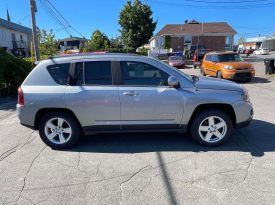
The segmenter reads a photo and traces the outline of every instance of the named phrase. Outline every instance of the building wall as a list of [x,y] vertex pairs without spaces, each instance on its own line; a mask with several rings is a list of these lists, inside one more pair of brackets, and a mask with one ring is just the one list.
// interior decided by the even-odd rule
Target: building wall
[[13,45],[12,47],[12,39],[10,31],[8,29],[1,27],[0,28],[0,47],[7,47],[11,49],[12,49]]
[[152,50],[163,49],[164,43],[164,37],[162,36],[155,36],[150,42],[150,49]]
[[171,47],[173,50],[174,51],[183,51],[184,49],[184,37],[171,37]]
[[[204,36],[196,37],[198,36],[193,36],[192,40],[192,44],[198,44],[196,43],[203,45],[208,48],[217,51],[221,51],[228,50],[225,47],[225,36]],[[231,46],[231,51],[232,49],[232,44]]]
[[30,47],[31,38],[31,34],[27,34],[22,32],[12,30],[4,28],[5,27],[0,27],[0,47],[6,47],[10,49],[13,49],[12,34],[13,33],[15,33],[15,41],[19,41],[18,42],[21,40],[20,36],[22,36],[22,40],[27,43],[26,48],[27,49],[31,48]]
[[[192,36],[192,45],[194,44],[198,44],[203,45],[208,48],[217,51],[232,51],[233,49],[234,36],[231,36],[231,46],[229,47],[225,47],[226,40],[225,38],[227,37],[223,36]],[[184,45],[184,37],[171,37],[171,46],[174,52],[175,51],[183,51],[185,46],[187,46],[188,45]]]
[[263,48],[267,48],[271,51],[275,51],[275,39],[267,39],[269,40],[264,40],[261,47]]

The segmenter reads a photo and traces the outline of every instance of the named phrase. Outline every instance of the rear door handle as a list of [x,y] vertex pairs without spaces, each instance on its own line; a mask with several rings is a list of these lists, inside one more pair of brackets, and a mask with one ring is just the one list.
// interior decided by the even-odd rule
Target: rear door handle
[[128,96],[136,96],[139,94],[137,92],[131,91],[130,91],[123,92],[123,95]]

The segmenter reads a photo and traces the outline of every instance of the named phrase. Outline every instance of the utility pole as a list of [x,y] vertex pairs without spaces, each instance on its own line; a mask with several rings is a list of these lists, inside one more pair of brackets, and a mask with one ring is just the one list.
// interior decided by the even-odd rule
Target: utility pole
[[37,12],[36,8],[36,4],[35,0],[30,0],[30,7],[32,23],[32,31],[33,43],[35,56],[35,60],[38,61],[40,60],[40,56],[38,48],[38,45],[37,30],[35,15],[36,10]]

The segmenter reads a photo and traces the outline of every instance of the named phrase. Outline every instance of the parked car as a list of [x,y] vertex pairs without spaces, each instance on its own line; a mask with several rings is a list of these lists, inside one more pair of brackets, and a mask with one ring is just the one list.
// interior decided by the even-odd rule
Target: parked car
[[254,51],[254,49],[247,49],[245,50],[244,50],[243,54],[246,54],[246,58],[247,57],[253,53]]
[[214,50],[210,49],[202,49],[200,50],[196,50],[194,54],[193,58],[192,62],[193,60],[193,68],[196,69],[197,67],[201,67],[202,58],[203,59],[205,54]]
[[181,56],[169,56],[168,61],[169,65],[177,68],[181,69],[185,67],[185,64]]
[[269,49],[265,48],[261,48],[256,50],[255,49],[254,54],[259,55],[268,55],[269,53]]
[[238,48],[237,52],[240,54],[243,54],[245,50],[242,48]]
[[238,53],[234,52],[210,52],[205,55],[201,68],[201,71],[202,75],[207,75],[214,76],[218,78],[222,78],[232,80],[242,80],[251,81],[252,77],[256,76],[255,75],[255,71],[254,67],[251,63],[245,62],[243,60]]
[[207,146],[214,146],[224,143],[232,134],[234,128],[248,126],[253,116],[253,108],[250,102],[247,90],[243,87],[233,82],[219,80],[201,76],[190,76],[158,60],[142,56],[123,54],[96,54],[92,55],[77,55],[56,57],[40,62],[31,72],[18,90],[18,97],[17,112],[21,124],[38,131],[44,143],[55,149],[62,149],[70,147],[76,144],[82,134],[87,135],[97,133],[130,132],[184,132],[188,131],[197,142]]
[[207,48],[203,45],[200,45],[195,44],[191,45],[188,45],[184,50],[183,55],[184,55],[186,59],[193,59],[194,54],[196,50],[200,50],[205,49]]

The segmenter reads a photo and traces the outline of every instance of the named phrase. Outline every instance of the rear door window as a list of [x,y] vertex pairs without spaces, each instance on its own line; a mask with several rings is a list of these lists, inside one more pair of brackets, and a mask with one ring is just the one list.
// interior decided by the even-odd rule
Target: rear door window
[[65,63],[63,64],[56,64],[47,66],[47,69],[51,76],[54,80],[57,83],[61,85],[67,85],[68,81],[68,77],[69,71],[70,63]]
[[85,85],[112,85],[112,76],[111,65],[111,61],[92,61],[90,62],[86,62],[84,63],[85,77]]

